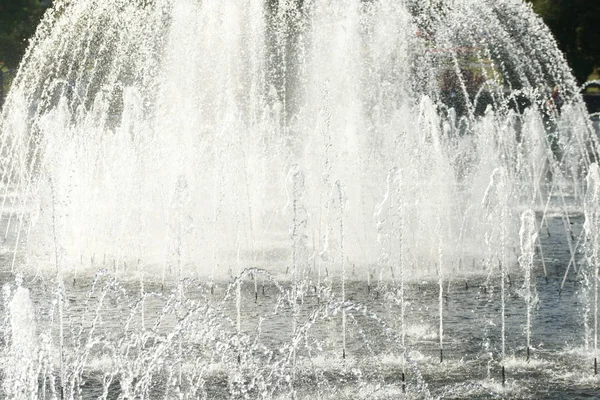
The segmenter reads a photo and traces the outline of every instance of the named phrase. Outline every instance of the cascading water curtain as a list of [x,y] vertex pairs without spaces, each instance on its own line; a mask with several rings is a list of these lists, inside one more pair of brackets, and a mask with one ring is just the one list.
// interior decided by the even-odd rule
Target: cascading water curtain
[[[340,238],[330,200],[335,181],[343,181],[348,202],[347,257],[353,264],[389,280],[390,272],[376,265],[381,256],[372,212],[384,196],[388,171],[395,167],[403,173],[403,224],[410,233],[402,240],[417,275],[437,275],[435,264],[467,266],[486,256],[487,210],[481,205],[490,176],[496,168],[506,168],[518,202],[547,205],[551,195],[568,196],[571,187],[579,194],[583,173],[595,157],[591,127],[579,122],[585,113],[568,70],[543,24],[519,1],[490,2],[471,0],[425,5],[412,1],[375,0],[276,1],[240,0],[222,3],[181,0],[74,2],[59,0],[43,21],[10,92],[0,120],[3,188],[2,210],[6,247],[19,267],[45,271],[53,265],[48,226],[56,229],[57,248],[65,271],[91,271],[103,265],[126,277],[157,271],[165,280],[193,276],[216,281],[246,262],[280,273],[286,270],[292,248],[280,259],[268,258],[269,249],[285,244],[289,216],[284,212],[286,172],[294,164],[304,173],[309,251],[320,253],[315,270],[342,273],[339,262],[325,267]],[[560,84],[567,101],[560,114],[539,108],[546,87]],[[518,246],[518,216],[512,212],[506,247]],[[49,207],[49,192],[54,192],[55,219]]]

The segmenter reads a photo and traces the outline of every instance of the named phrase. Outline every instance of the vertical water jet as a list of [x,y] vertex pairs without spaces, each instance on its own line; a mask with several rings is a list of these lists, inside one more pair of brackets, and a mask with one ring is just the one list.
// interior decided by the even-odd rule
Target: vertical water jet
[[56,207],[55,187],[51,178],[49,178],[49,185],[51,193],[52,217],[52,225],[54,249],[54,256],[57,285],[57,294],[59,321],[59,362],[60,374],[59,378],[61,399],[65,398],[66,381],[64,345],[64,291],[62,266],[59,260],[58,240],[59,240],[57,233],[58,217]]
[[537,295],[535,287],[535,277],[532,276],[535,247],[537,240],[538,230],[536,225],[535,214],[533,210],[526,210],[521,215],[520,241],[521,247],[521,254],[519,258],[519,264],[523,270],[524,274],[524,280],[522,289],[526,304],[526,356],[529,362],[531,345],[532,315],[533,309],[537,302]]
[[339,204],[339,222],[340,244],[341,277],[341,287],[342,309],[342,356],[344,360],[346,357],[346,311],[345,307],[346,295],[346,264],[344,246],[345,237],[344,230],[345,206],[345,197],[344,188],[340,180],[335,183],[337,191]]
[[591,299],[593,314],[593,334],[594,370],[596,375],[597,369],[598,347],[599,309],[598,300],[599,302],[600,258],[600,167],[596,164],[592,164],[589,169],[586,181],[587,185],[587,189],[584,201],[584,211],[585,219],[584,228],[586,244],[587,273],[585,275],[589,287],[589,282],[593,281],[592,288],[593,293]]

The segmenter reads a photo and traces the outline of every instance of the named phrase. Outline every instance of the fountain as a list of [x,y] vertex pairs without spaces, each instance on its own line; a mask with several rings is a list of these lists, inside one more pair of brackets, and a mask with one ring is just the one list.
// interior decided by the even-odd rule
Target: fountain
[[[598,298],[597,171],[598,142],[576,84],[548,29],[524,1],[268,0],[200,1],[195,0],[58,0],[46,14],[26,54],[0,116],[1,231],[2,280],[5,292],[0,355],[5,362],[2,390],[9,397],[21,392],[37,398],[456,398],[497,396],[559,398],[596,392],[599,383],[590,366],[597,357]],[[560,107],[548,99],[557,85],[565,103]],[[555,382],[541,384],[550,370]]]

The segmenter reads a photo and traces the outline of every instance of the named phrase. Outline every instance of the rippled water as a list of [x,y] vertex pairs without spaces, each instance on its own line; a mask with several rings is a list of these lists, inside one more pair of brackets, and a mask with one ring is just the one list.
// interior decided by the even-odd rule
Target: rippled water
[[[145,282],[146,297],[141,314],[139,282],[118,282],[105,273],[95,277],[70,277],[65,287],[64,350],[65,383],[75,398],[127,398],[137,383],[147,381],[147,398],[186,398],[196,396],[208,398],[398,398],[403,395],[402,374],[404,370],[406,398],[599,398],[600,380],[593,375],[593,357],[584,345],[583,311],[580,278],[571,270],[560,296],[559,289],[570,255],[565,242],[563,220],[550,217],[547,231],[541,234],[548,276],[546,281],[538,254],[535,272],[539,303],[534,312],[531,360],[526,362],[525,341],[525,303],[520,292],[521,277],[511,276],[506,305],[507,341],[506,386],[501,385],[499,286],[494,276],[453,273],[444,293],[444,360],[441,364],[438,333],[438,284],[430,281],[410,282],[406,292],[406,361],[402,358],[400,313],[393,281],[369,288],[364,280],[349,272],[345,303],[340,303],[338,279],[325,280],[322,287],[307,285],[296,310],[287,300],[291,286],[290,281],[270,282],[256,270],[258,292],[248,273],[241,289],[241,331],[237,335],[235,286],[222,281],[212,291],[206,283],[187,281],[180,285]],[[36,311],[39,395],[51,396],[52,388],[48,376],[59,369],[56,287],[52,280],[26,276],[22,286],[29,287]],[[346,359],[342,358],[341,333],[341,308],[348,314]],[[573,236],[577,237],[582,229],[582,216],[571,215]],[[4,273],[5,296],[9,286],[14,289],[14,276]],[[298,326],[306,332],[293,336],[294,309]],[[5,345],[9,341],[9,321],[5,320]],[[295,346],[295,362],[284,356]],[[10,362],[10,353],[5,346],[2,353]],[[192,378],[202,381],[197,392]],[[53,391],[61,393],[59,382]]]

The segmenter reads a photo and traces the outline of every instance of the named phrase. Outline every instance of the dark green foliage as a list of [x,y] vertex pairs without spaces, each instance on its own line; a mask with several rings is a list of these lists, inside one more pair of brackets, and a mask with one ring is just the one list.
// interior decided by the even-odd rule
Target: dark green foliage
[[44,5],[48,5],[51,3],[38,0],[0,0],[0,62],[3,62],[8,68],[13,69],[17,67],[28,45],[28,40],[33,34],[39,21],[45,10]]
[[600,67],[600,0],[529,0],[533,5],[536,12],[540,14],[553,33],[561,49],[565,54],[575,76],[580,83],[585,82],[594,69]]

